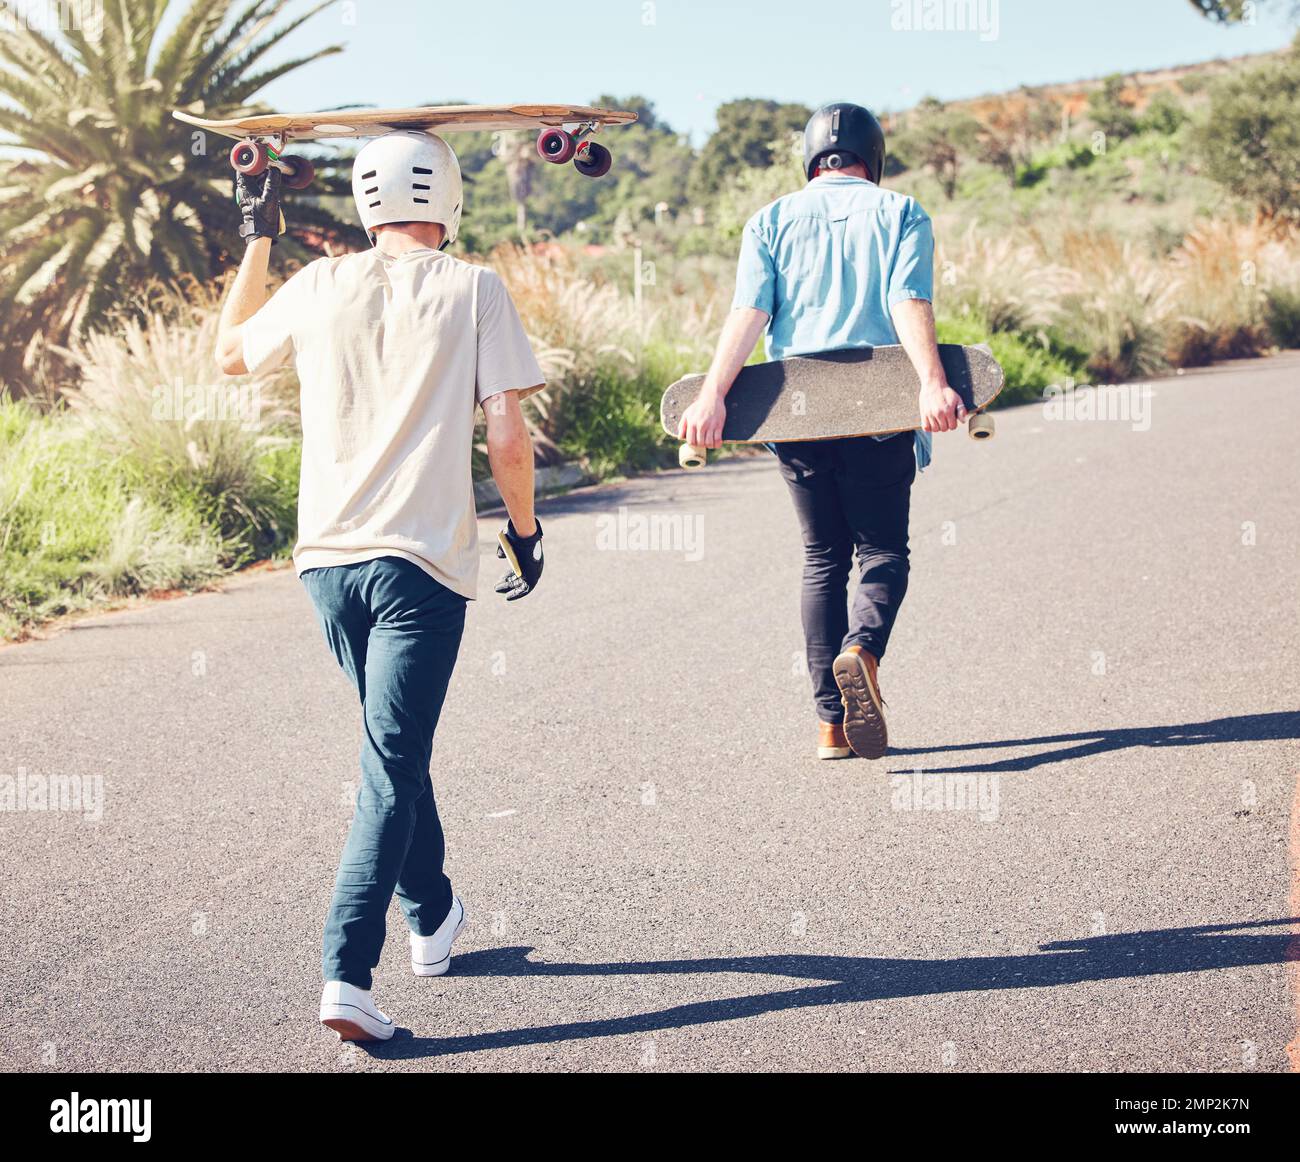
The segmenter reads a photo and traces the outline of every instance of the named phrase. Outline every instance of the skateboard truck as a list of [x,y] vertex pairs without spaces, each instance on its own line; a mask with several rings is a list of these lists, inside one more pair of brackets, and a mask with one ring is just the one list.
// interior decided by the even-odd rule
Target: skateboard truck
[[553,164],[561,164],[572,160],[576,169],[586,177],[600,177],[609,171],[612,161],[612,156],[607,148],[593,141],[585,140],[601,125],[599,121],[581,122],[575,130],[567,130],[562,127],[552,127],[542,130],[537,140],[537,152],[544,160]]

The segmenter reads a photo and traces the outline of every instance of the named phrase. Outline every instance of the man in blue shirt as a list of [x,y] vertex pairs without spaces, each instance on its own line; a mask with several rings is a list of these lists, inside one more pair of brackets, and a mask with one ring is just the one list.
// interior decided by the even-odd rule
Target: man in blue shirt
[[[885,156],[884,133],[876,118],[862,106],[837,102],[816,111],[804,133],[805,187],[764,207],[745,225],[733,305],[699,396],[684,415],[679,434],[685,442],[717,448],[726,414],[725,396],[764,330],[769,360],[821,351],[901,343],[919,374],[922,429],[914,434],[772,444],[796,507],[805,548],[801,614],[819,724],[818,758],[881,757],[887,750],[887,733],[877,671],[907,587],[910,490],[916,471],[929,463],[931,432],[954,430],[966,415],[959,396],[949,387],[939,358],[932,310],[933,236],[930,220],[914,199],[880,188]],[[846,589],[855,556],[860,575],[847,604]]]

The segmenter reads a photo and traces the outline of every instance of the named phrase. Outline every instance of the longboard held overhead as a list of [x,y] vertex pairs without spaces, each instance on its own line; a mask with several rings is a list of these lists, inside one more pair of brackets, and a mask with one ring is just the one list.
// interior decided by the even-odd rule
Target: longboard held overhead
[[236,140],[229,157],[236,172],[254,176],[272,165],[284,172],[286,184],[298,189],[309,185],[314,174],[309,161],[282,153],[292,140],[373,137],[400,130],[435,130],[439,132],[498,131],[533,128],[542,130],[537,140],[537,151],[544,161],[559,165],[571,160],[579,171],[589,177],[603,176],[611,166],[610,151],[589,138],[603,127],[626,125],[637,120],[636,112],[577,105],[545,104],[461,105],[262,114],[242,118],[208,119],[183,110],[173,110],[173,117],[182,123]]

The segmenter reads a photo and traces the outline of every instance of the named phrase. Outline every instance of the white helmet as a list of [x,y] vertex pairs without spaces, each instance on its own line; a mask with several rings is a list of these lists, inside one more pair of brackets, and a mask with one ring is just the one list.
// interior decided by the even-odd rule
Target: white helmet
[[409,221],[424,221],[443,224],[445,232],[444,246],[456,240],[462,210],[462,178],[457,158],[449,145],[437,135],[420,131],[397,131],[371,140],[356,154],[352,174],[352,190],[362,224],[374,244],[374,227],[381,224]]

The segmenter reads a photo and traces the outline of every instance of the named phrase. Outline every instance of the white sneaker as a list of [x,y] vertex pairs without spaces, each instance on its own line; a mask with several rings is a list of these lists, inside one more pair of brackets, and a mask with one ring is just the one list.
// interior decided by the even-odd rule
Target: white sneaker
[[393,1036],[395,1027],[391,1019],[377,1008],[370,992],[340,981],[330,981],[324,985],[320,1007],[320,1022],[335,1031],[341,1041],[387,1040]]
[[463,903],[459,897],[454,896],[449,914],[434,934],[430,936],[419,936],[413,932],[409,933],[411,952],[411,965],[413,973],[418,976],[441,976],[449,970],[452,943],[465,924],[466,915]]

